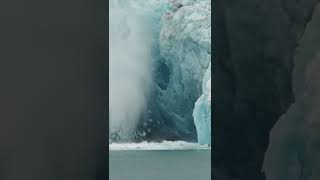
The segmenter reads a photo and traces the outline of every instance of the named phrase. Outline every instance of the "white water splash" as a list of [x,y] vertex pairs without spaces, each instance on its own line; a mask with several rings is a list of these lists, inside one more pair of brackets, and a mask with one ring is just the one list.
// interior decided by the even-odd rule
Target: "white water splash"
[[141,114],[146,109],[146,100],[151,80],[151,33],[144,20],[145,15],[139,11],[127,1],[122,1],[112,0],[110,3],[110,7],[109,11],[110,15],[109,22],[109,50],[110,54],[109,59],[109,106],[110,122],[109,120],[110,133],[117,133],[121,139],[129,139],[135,129]]
[[201,145],[196,143],[192,143],[183,141],[163,141],[159,143],[154,142],[150,142],[132,143],[113,143],[109,144],[109,150],[111,151],[115,151],[134,150],[202,150],[206,149],[210,151],[211,147],[207,145]]

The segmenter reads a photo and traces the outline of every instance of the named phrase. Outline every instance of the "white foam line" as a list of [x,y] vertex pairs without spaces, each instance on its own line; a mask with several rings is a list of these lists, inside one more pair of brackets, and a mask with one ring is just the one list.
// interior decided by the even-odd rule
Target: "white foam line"
[[196,143],[192,143],[183,141],[163,141],[159,143],[155,142],[151,142],[131,143],[113,143],[109,144],[109,151],[116,151],[135,150],[201,150],[205,149],[210,150],[211,148],[210,146],[206,145],[201,145]]

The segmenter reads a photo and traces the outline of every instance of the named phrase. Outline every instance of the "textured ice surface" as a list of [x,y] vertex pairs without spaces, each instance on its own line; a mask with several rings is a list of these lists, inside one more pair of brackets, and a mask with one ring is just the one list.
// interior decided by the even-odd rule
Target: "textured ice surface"
[[160,119],[164,119],[164,124],[169,124],[168,129],[175,134],[185,140],[196,140],[197,134],[192,115],[195,103],[202,93],[201,88],[204,75],[208,67],[211,57],[211,1],[207,0],[203,1],[186,1],[173,0],[169,5],[169,10],[162,18],[162,26],[160,34],[160,53],[161,57],[158,62],[168,69],[168,77],[160,76],[160,78],[167,78],[166,81],[159,81],[164,84],[157,89],[156,98],[157,106],[154,108],[162,114]]
[[152,142],[130,143],[113,143],[109,144],[109,150],[113,151],[114,150],[187,150],[206,149],[210,149],[210,147],[205,145],[200,145],[196,143],[192,143],[181,141],[163,141],[158,143]]
[[[135,114],[122,113],[119,109],[119,115],[134,116],[140,115],[140,123],[143,127],[146,123],[145,131],[139,132],[139,136],[146,136],[146,133],[157,139],[197,141],[197,129],[206,131],[204,132],[198,132],[201,138],[211,130],[202,126],[209,123],[208,114],[209,116],[208,106],[201,101],[208,96],[204,88],[202,88],[203,81],[208,81],[204,77],[205,73],[208,69],[211,57],[211,0],[114,0],[110,1],[111,7],[116,5],[123,7],[125,15],[121,14],[113,15],[123,17],[121,21],[117,18],[111,17],[110,19],[118,25],[118,29],[114,29],[114,32],[121,32],[124,37],[132,31],[138,35],[130,45],[135,48],[144,47],[147,52],[151,54],[147,63],[151,63],[152,79],[151,86],[151,93],[148,99],[148,110],[140,114],[141,107]],[[123,99],[128,99],[127,108],[136,108],[140,107],[130,102],[135,102],[135,98],[146,98],[139,93],[132,94],[130,89],[130,93],[124,93]],[[119,49],[124,48],[123,51],[118,51],[120,57],[127,55],[131,57],[133,56],[126,50],[133,51],[125,43],[118,45]],[[115,70],[119,77],[123,76],[122,72],[130,72],[123,68],[120,70]],[[123,92],[136,86],[133,85],[125,86]],[[195,113],[195,121],[193,115],[195,103],[199,97]],[[146,47],[140,44],[147,41],[150,46]],[[137,25],[133,29],[127,28],[130,24]],[[139,78],[138,82],[145,86],[143,79]],[[128,125],[118,124],[119,128]],[[135,124],[137,120],[127,122]],[[194,122],[199,123],[196,128]],[[125,81],[116,81],[120,84]],[[131,79],[137,76],[127,77]],[[137,63],[135,67],[141,66]],[[122,24],[127,20],[127,24]],[[144,55],[141,59],[145,60]],[[118,114],[110,114],[114,116]]]
[[194,121],[197,131],[197,136],[199,145],[200,144],[211,144],[211,62],[206,72],[203,80],[202,89],[203,93],[197,101],[196,100],[195,107],[193,113]]

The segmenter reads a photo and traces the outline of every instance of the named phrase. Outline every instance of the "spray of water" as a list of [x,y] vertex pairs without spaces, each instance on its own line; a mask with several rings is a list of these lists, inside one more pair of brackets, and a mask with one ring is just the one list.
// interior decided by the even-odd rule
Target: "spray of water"
[[141,114],[146,109],[146,102],[151,76],[151,33],[144,20],[145,15],[135,9],[134,6],[130,5],[130,1],[113,0],[109,2],[109,76],[109,132],[110,138],[116,134],[118,139],[123,140],[129,140],[134,132]]

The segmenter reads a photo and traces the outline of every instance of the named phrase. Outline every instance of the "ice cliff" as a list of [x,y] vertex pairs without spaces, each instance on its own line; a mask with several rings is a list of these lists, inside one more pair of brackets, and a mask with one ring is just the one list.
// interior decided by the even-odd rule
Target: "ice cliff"
[[[197,137],[196,126],[200,130],[201,125],[197,126],[193,122],[205,124],[204,121],[211,121],[210,117],[202,121],[198,118],[206,116],[200,114],[201,110],[197,107],[195,121],[192,115],[195,107],[195,103],[202,93],[202,86],[204,75],[208,68],[211,58],[211,1],[169,1],[167,8],[161,19],[161,25],[159,41],[159,53],[154,63],[154,79],[155,81],[153,99],[151,107],[151,116],[153,120],[156,120],[160,123],[154,129],[152,134],[165,139],[178,139],[196,141]],[[201,132],[201,138],[205,133],[208,138],[211,134]]]
[[[151,34],[150,38],[151,42],[151,55],[150,59],[152,75],[151,92],[148,96],[147,110],[142,113],[136,134],[141,139],[155,139],[196,141],[198,136],[198,141],[204,144],[208,144],[210,140],[211,132],[210,126],[211,122],[210,101],[209,99],[210,95],[211,73],[210,69],[211,51],[211,0],[136,0],[128,1],[124,0],[119,2],[131,7],[137,12],[144,15],[144,22],[150,30]],[[136,41],[136,45],[139,45],[140,41]]]

